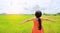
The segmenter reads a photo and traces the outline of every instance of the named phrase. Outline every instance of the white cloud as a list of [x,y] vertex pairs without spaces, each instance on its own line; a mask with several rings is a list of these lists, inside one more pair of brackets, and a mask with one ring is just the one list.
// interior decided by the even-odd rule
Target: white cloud
[[[54,0],[0,0],[0,13],[4,13],[5,12],[5,13],[34,13],[34,12],[31,12],[31,10],[26,10],[24,8],[29,8],[30,9],[31,8],[32,9],[34,6],[38,4],[41,8],[48,8],[42,12],[47,12],[47,13],[50,13],[50,10],[51,12],[53,11],[55,13],[55,11],[52,10],[56,10],[54,9],[55,8],[57,7],[58,8],[59,4],[57,3],[59,0],[54,1]],[[58,4],[56,5],[56,4]],[[49,10],[47,11],[47,10]],[[59,8],[60,8],[60,7]],[[57,11],[56,11],[57,12]],[[58,12],[59,12],[59,11]]]

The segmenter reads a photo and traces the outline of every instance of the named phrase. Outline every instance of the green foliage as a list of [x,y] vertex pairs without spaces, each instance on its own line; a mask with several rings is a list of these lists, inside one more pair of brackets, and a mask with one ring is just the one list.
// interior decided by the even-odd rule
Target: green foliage
[[53,15],[51,16],[60,16],[60,13],[52,14],[48,14],[44,13],[43,15],[49,16]]
[[[30,18],[34,18],[36,16],[32,15],[18,15],[12,14],[14,15],[10,14],[12,15],[0,15],[0,33],[31,33],[32,31],[33,25],[33,21],[28,22],[23,24],[18,24],[21,22],[25,20]],[[60,33],[60,16],[44,16],[43,14],[42,18],[48,17],[46,18],[54,19],[56,21],[54,22],[46,21],[42,21],[43,26],[44,30],[45,33]]]

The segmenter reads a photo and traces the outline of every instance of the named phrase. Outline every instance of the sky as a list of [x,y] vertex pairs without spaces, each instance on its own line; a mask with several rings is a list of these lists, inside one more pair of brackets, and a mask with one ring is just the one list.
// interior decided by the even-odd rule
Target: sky
[[0,0],[0,14],[4,13],[9,14],[35,14],[33,13],[37,10],[41,10],[43,12],[41,13],[46,13],[51,14],[60,13],[60,0]]

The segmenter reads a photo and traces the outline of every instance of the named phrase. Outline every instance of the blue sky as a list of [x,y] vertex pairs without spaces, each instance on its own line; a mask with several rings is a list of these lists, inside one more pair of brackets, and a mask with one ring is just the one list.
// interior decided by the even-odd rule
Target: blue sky
[[20,14],[18,13],[23,14],[33,14],[36,10],[40,10],[44,13],[47,13],[52,14],[60,12],[60,0],[0,0],[0,15],[1,13],[14,14]]

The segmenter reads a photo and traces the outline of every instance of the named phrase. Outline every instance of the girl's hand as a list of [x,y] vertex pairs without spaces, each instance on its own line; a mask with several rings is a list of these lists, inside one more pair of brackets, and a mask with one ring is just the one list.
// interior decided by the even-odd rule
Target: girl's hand
[[56,22],[53,20],[51,20],[51,22]]
[[32,18],[19,23],[20,24],[21,24],[34,20],[32,19]]
[[45,18],[40,18],[43,20],[54,22],[56,21],[51,19]]
[[21,24],[23,24],[23,22],[18,23]]

